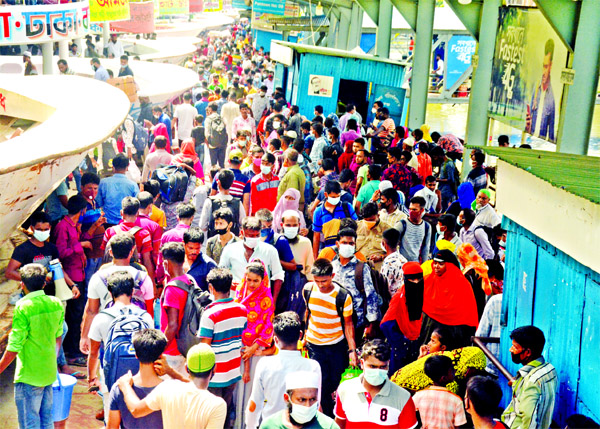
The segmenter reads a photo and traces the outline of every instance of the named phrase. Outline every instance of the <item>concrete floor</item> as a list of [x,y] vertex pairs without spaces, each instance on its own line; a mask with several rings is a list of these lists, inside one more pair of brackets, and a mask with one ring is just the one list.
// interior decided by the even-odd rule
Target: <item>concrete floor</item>
[[[102,407],[102,401],[99,396],[87,392],[87,381],[78,379],[78,383],[75,387],[71,405],[70,415],[67,421],[66,427],[70,429],[85,429],[104,428],[103,423],[95,419],[95,415]],[[5,372],[0,375],[0,426],[4,429],[18,429],[17,411],[14,401],[14,395],[13,380],[16,363],[14,362]],[[85,372],[85,368],[75,367],[80,371]]]

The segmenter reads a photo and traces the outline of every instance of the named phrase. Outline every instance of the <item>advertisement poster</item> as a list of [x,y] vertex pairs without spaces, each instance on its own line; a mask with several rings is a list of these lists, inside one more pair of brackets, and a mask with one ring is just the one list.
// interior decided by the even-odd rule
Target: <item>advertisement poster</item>
[[90,0],[89,4],[90,6],[90,22],[96,22],[115,21],[128,20],[130,17],[129,0]]
[[332,96],[334,79],[332,76],[310,75],[309,80],[308,95],[313,96],[317,96],[330,98]]
[[253,0],[253,11],[258,14],[259,13],[267,13],[269,14],[283,16],[285,13],[286,0]]
[[75,36],[84,37],[90,30],[90,9],[87,1],[74,3],[49,5],[27,5],[11,6],[3,5],[0,9],[0,41],[4,44],[29,44],[70,39]]
[[160,16],[164,16],[184,14],[189,14],[189,0],[159,0],[159,12]]
[[204,3],[204,12],[214,12],[221,11],[223,8],[223,1],[221,0],[205,0]]
[[202,0],[189,0],[189,12],[192,13],[200,13],[204,11],[204,1]]
[[500,9],[500,21],[493,64],[489,109],[489,116],[542,139],[555,142],[560,113],[560,108],[563,89],[561,74],[567,63],[568,50],[539,10],[512,7]]
[[155,32],[154,15],[154,1],[148,1],[144,2],[130,2],[130,19],[127,21],[121,21],[111,24],[111,29],[115,31],[133,33],[138,34],[151,33]]
[[446,63],[446,89],[450,89],[470,66],[472,56],[475,52],[476,46],[476,40],[470,36],[462,35],[453,35],[448,44]]

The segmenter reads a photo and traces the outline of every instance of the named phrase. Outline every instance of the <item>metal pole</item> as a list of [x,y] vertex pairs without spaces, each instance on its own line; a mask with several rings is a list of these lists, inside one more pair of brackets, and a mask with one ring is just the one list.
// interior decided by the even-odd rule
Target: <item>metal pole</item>
[[[469,103],[466,136],[465,140],[469,145],[486,146],[489,122],[488,111],[489,94],[492,76],[492,69],[501,0],[487,0],[483,2],[480,25],[479,40],[477,51],[478,59],[477,67],[473,70],[472,86]],[[471,170],[469,159],[470,151],[465,151],[461,175],[463,180]]]
[[419,127],[425,122],[429,82],[429,78],[431,67],[431,55],[435,4],[435,0],[419,0],[417,7],[417,13],[416,32],[411,83],[410,100],[408,116],[408,123],[410,128],[414,129]]
[[349,32],[348,42],[347,47],[349,51],[360,45],[360,41],[362,29],[362,26],[360,22],[360,17],[362,17],[362,10],[356,1],[352,6],[351,13],[351,22]]
[[331,48],[335,48],[336,46],[336,32],[338,23],[338,19],[336,15],[332,9],[332,11],[330,15],[330,22],[327,39],[327,47]]
[[43,66],[43,75],[49,75],[53,74],[53,63],[52,65],[53,57],[53,42],[46,42],[41,45],[42,50]]
[[375,55],[384,58],[389,58],[390,54],[391,41],[392,17],[393,6],[390,0],[379,0],[379,21],[377,25]]
[[58,42],[59,52],[59,58],[62,59],[66,60],[68,59],[69,51],[69,41],[67,40],[61,40]]
[[103,24],[103,30],[102,34],[103,44],[103,48],[106,48],[110,37],[110,25],[109,21],[104,21]]
[[[573,83],[568,90],[566,107],[563,112],[564,118],[558,139],[557,152],[586,155],[588,151],[594,107],[598,85],[598,72],[600,65],[600,25],[600,3],[596,0],[582,0],[576,37],[572,68],[575,72]],[[555,63],[554,67],[561,66]],[[563,130],[568,131],[563,134]]]
[[339,23],[338,35],[336,43],[336,49],[347,50],[348,46],[348,41],[350,24],[351,20],[351,9],[343,7],[340,7],[340,11],[341,15]]

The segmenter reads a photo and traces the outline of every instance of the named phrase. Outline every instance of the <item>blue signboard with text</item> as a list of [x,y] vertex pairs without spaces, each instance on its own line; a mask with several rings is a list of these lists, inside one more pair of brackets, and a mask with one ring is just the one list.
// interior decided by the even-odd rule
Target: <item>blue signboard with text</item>
[[253,9],[255,13],[266,13],[283,16],[285,12],[286,0],[254,0],[253,5]]
[[474,38],[464,35],[455,35],[450,38],[447,49],[446,68],[446,89],[450,89],[470,66],[472,56],[475,52],[476,46],[476,42]]

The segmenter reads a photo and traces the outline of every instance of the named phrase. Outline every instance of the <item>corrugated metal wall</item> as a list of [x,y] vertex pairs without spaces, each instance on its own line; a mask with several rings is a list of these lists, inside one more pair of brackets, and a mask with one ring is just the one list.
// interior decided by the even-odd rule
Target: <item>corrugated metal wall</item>
[[[300,108],[300,113],[310,118],[314,115],[314,106],[322,105],[325,112],[336,112],[340,79],[353,80],[385,85],[400,88],[404,74],[404,66],[373,61],[349,58],[344,58],[308,53],[304,53],[296,56],[300,62],[300,72],[298,84],[294,89],[296,103]],[[334,76],[333,92],[331,97],[312,96],[308,94],[309,77],[311,75]]]
[[[532,324],[542,329],[546,337],[545,358],[555,366],[560,378],[560,386],[557,396],[554,418],[563,426],[567,417],[578,412],[589,416],[598,421],[600,417],[600,366],[599,361],[600,341],[600,274],[585,267],[567,255],[509,219],[505,217],[502,226],[508,230],[503,305],[503,330],[501,338],[502,362],[513,375],[520,367],[512,363],[509,351],[511,344],[509,334],[515,328],[523,325]],[[506,402],[510,401],[510,389],[502,379]]]

